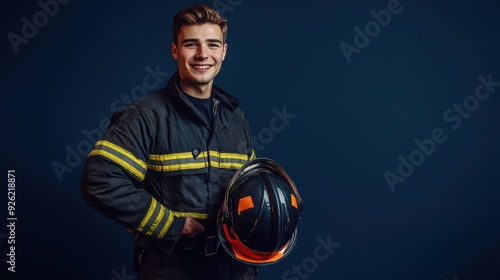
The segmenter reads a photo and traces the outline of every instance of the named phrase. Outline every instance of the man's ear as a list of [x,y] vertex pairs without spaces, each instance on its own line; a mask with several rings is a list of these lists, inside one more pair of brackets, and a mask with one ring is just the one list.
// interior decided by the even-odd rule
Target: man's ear
[[178,60],[178,49],[175,43],[172,43],[171,48],[172,55],[174,59],[174,60]]
[[226,44],[224,44],[223,48],[223,52],[222,61],[224,61],[227,51],[228,45]]

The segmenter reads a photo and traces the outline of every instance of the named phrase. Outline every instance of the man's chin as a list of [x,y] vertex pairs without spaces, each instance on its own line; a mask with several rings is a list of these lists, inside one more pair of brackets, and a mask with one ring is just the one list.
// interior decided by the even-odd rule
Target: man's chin
[[213,76],[200,77],[199,75],[195,76],[191,79],[192,82],[197,84],[200,85],[206,85],[210,84],[213,80]]
[[213,80],[213,79],[208,78],[204,79],[194,78],[183,78],[184,82],[187,86],[189,84],[199,86],[206,86],[210,85]]
[[207,73],[202,74],[196,73],[190,73],[188,77],[188,75],[181,75],[181,79],[185,80],[185,82],[195,84],[200,86],[207,85],[211,84],[215,76],[215,75]]

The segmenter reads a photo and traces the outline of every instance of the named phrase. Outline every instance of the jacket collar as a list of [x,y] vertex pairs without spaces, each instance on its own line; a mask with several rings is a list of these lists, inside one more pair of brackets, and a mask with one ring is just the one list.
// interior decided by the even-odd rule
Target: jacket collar
[[[234,112],[241,102],[235,97],[226,92],[218,86],[214,84],[212,88],[212,92],[211,96],[215,99],[214,103],[220,103],[224,105],[229,111]],[[167,86],[168,90],[174,95],[176,99],[182,102],[191,107],[190,103],[186,96],[185,97],[178,85],[179,74],[176,71],[173,76],[168,80]]]

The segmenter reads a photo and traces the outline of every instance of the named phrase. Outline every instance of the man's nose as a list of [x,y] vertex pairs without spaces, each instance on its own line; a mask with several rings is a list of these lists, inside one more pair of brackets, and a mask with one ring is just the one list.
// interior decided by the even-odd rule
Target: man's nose
[[197,49],[196,56],[197,59],[207,59],[208,57],[207,46],[204,44],[200,44]]

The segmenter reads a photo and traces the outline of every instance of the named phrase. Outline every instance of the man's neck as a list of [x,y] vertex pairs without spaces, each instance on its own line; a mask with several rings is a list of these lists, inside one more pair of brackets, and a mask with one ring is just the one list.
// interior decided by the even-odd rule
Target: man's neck
[[187,94],[193,97],[203,99],[211,97],[211,93],[213,81],[207,84],[197,84],[185,79],[181,78],[179,78],[179,86],[182,91]]

